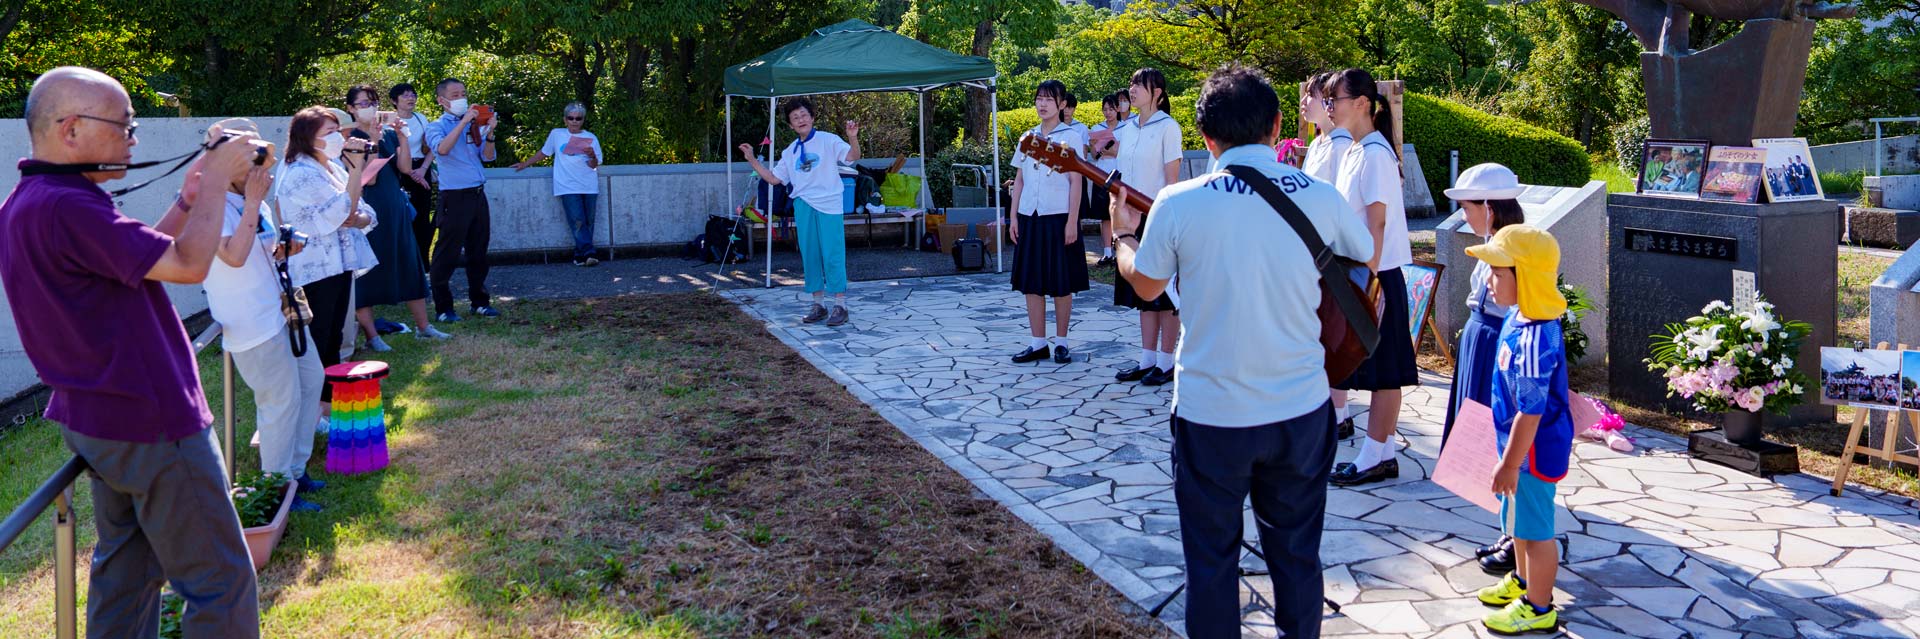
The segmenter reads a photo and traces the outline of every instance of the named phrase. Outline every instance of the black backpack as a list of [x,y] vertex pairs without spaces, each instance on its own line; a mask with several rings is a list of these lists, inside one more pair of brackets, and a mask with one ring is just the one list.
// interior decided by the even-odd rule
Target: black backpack
[[737,263],[745,260],[745,248],[750,228],[743,218],[719,216],[709,216],[704,233],[695,237],[688,247],[698,259],[706,263]]

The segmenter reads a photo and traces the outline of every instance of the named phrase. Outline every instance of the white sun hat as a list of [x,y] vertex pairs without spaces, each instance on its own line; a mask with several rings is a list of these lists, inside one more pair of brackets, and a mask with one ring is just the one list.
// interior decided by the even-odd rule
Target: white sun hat
[[1444,191],[1445,198],[1456,201],[1477,201],[1515,199],[1524,191],[1515,174],[1508,167],[1495,163],[1486,163],[1471,167],[1459,175],[1454,187]]

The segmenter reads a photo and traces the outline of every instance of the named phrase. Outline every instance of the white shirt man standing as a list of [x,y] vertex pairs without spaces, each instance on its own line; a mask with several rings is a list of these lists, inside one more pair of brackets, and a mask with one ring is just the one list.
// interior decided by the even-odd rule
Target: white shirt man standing
[[[1287,637],[1318,637],[1323,591],[1318,549],[1336,441],[1317,312],[1322,290],[1312,256],[1280,214],[1245,183],[1221,170],[1228,165],[1248,166],[1269,178],[1302,210],[1332,252],[1359,260],[1372,257],[1372,239],[1364,223],[1349,213],[1336,189],[1276,160],[1271,146],[1281,124],[1276,94],[1259,72],[1232,66],[1209,77],[1197,104],[1197,124],[1214,159],[1214,173],[1166,187],[1151,209],[1141,238],[1123,232],[1117,239],[1118,271],[1144,297],[1158,296],[1177,275],[1186,301],[1178,317],[1184,332],[1176,358],[1173,431],[1173,464],[1188,582],[1187,633],[1194,639],[1240,636],[1238,569],[1244,502],[1250,494],[1261,541],[1273,576],[1275,625]],[[1113,214],[1117,229],[1134,229],[1136,213],[1117,205]]]

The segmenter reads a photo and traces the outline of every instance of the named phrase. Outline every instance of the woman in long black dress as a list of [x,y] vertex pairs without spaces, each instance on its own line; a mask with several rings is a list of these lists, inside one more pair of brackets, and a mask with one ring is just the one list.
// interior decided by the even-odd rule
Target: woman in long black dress
[[391,350],[375,329],[373,307],[401,303],[406,304],[417,325],[416,338],[432,340],[451,337],[431,326],[426,308],[427,286],[426,276],[411,222],[416,214],[402,183],[401,167],[412,167],[411,151],[396,129],[393,113],[378,112],[379,92],[371,85],[357,85],[347,91],[348,113],[353,122],[353,135],[375,140],[376,157],[387,162],[378,169],[375,179],[363,189],[363,198],[375,211],[380,222],[366,237],[379,261],[378,265],[355,280],[356,317],[371,349],[379,353]]

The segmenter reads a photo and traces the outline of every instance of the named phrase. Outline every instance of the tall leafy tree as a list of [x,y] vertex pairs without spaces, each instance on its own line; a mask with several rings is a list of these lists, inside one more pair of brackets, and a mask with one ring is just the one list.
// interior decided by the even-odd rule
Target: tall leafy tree
[[134,95],[136,105],[153,109],[156,99],[147,79],[165,68],[169,60],[165,54],[153,51],[147,44],[152,34],[127,16],[99,3],[64,0],[0,0],[0,113],[8,117],[21,117],[32,82],[42,73],[54,67],[70,65],[93,67],[119,79]]
[[1204,72],[1231,60],[1257,66],[1274,78],[1303,78],[1316,71],[1347,65],[1359,57],[1347,12],[1351,7],[1343,0],[1296,0],[1285,2],[1266,0],[1147,0],[1129,5],[1127,12],[1113,27],[1160,66]]
[[1564,0],[1547,0],[1516,9],[1520,28],[1534,36],[1534,44],[1524,70],[1519,73],[1512,88],[1499,102],[1504,113],[1572,137],[1593,150],[1607,147],[1606,129],[1622,118],[1640,112],[1638,87],[1640,43],[1612,13]]
[[[908,30],[925,41],[975,56],[989,57],[997,40],[1001,38],[1018,47],[1035,48],[1042,46],[1055,35],[1061,6],[1057,0],[917,0],[905,20]],[[969,88],[966,92],[965,128],[970,139],[980,141],[988,139],[991,102],[985,91]]]
[[1831,20],[1819,22],[1801,106],[1799,132],[1817,143],[1857,140],[1872,134],[1867,118],[1920,115],[1920,20],[1920,0],[1867,0],[1861,4],[1860,20]]
[[195,112],[222,115],[254,115],[285,114],[308,97],[291,90],[322,58],[364,49],[372,33],[394,28],[403,12],[411,9],[414,1],[367,3],[320,0],[91,0],[67,5],[93,5],[130,18],[148,35],[150,44],[171,57],[170,71],[179,77],[182,97]]

